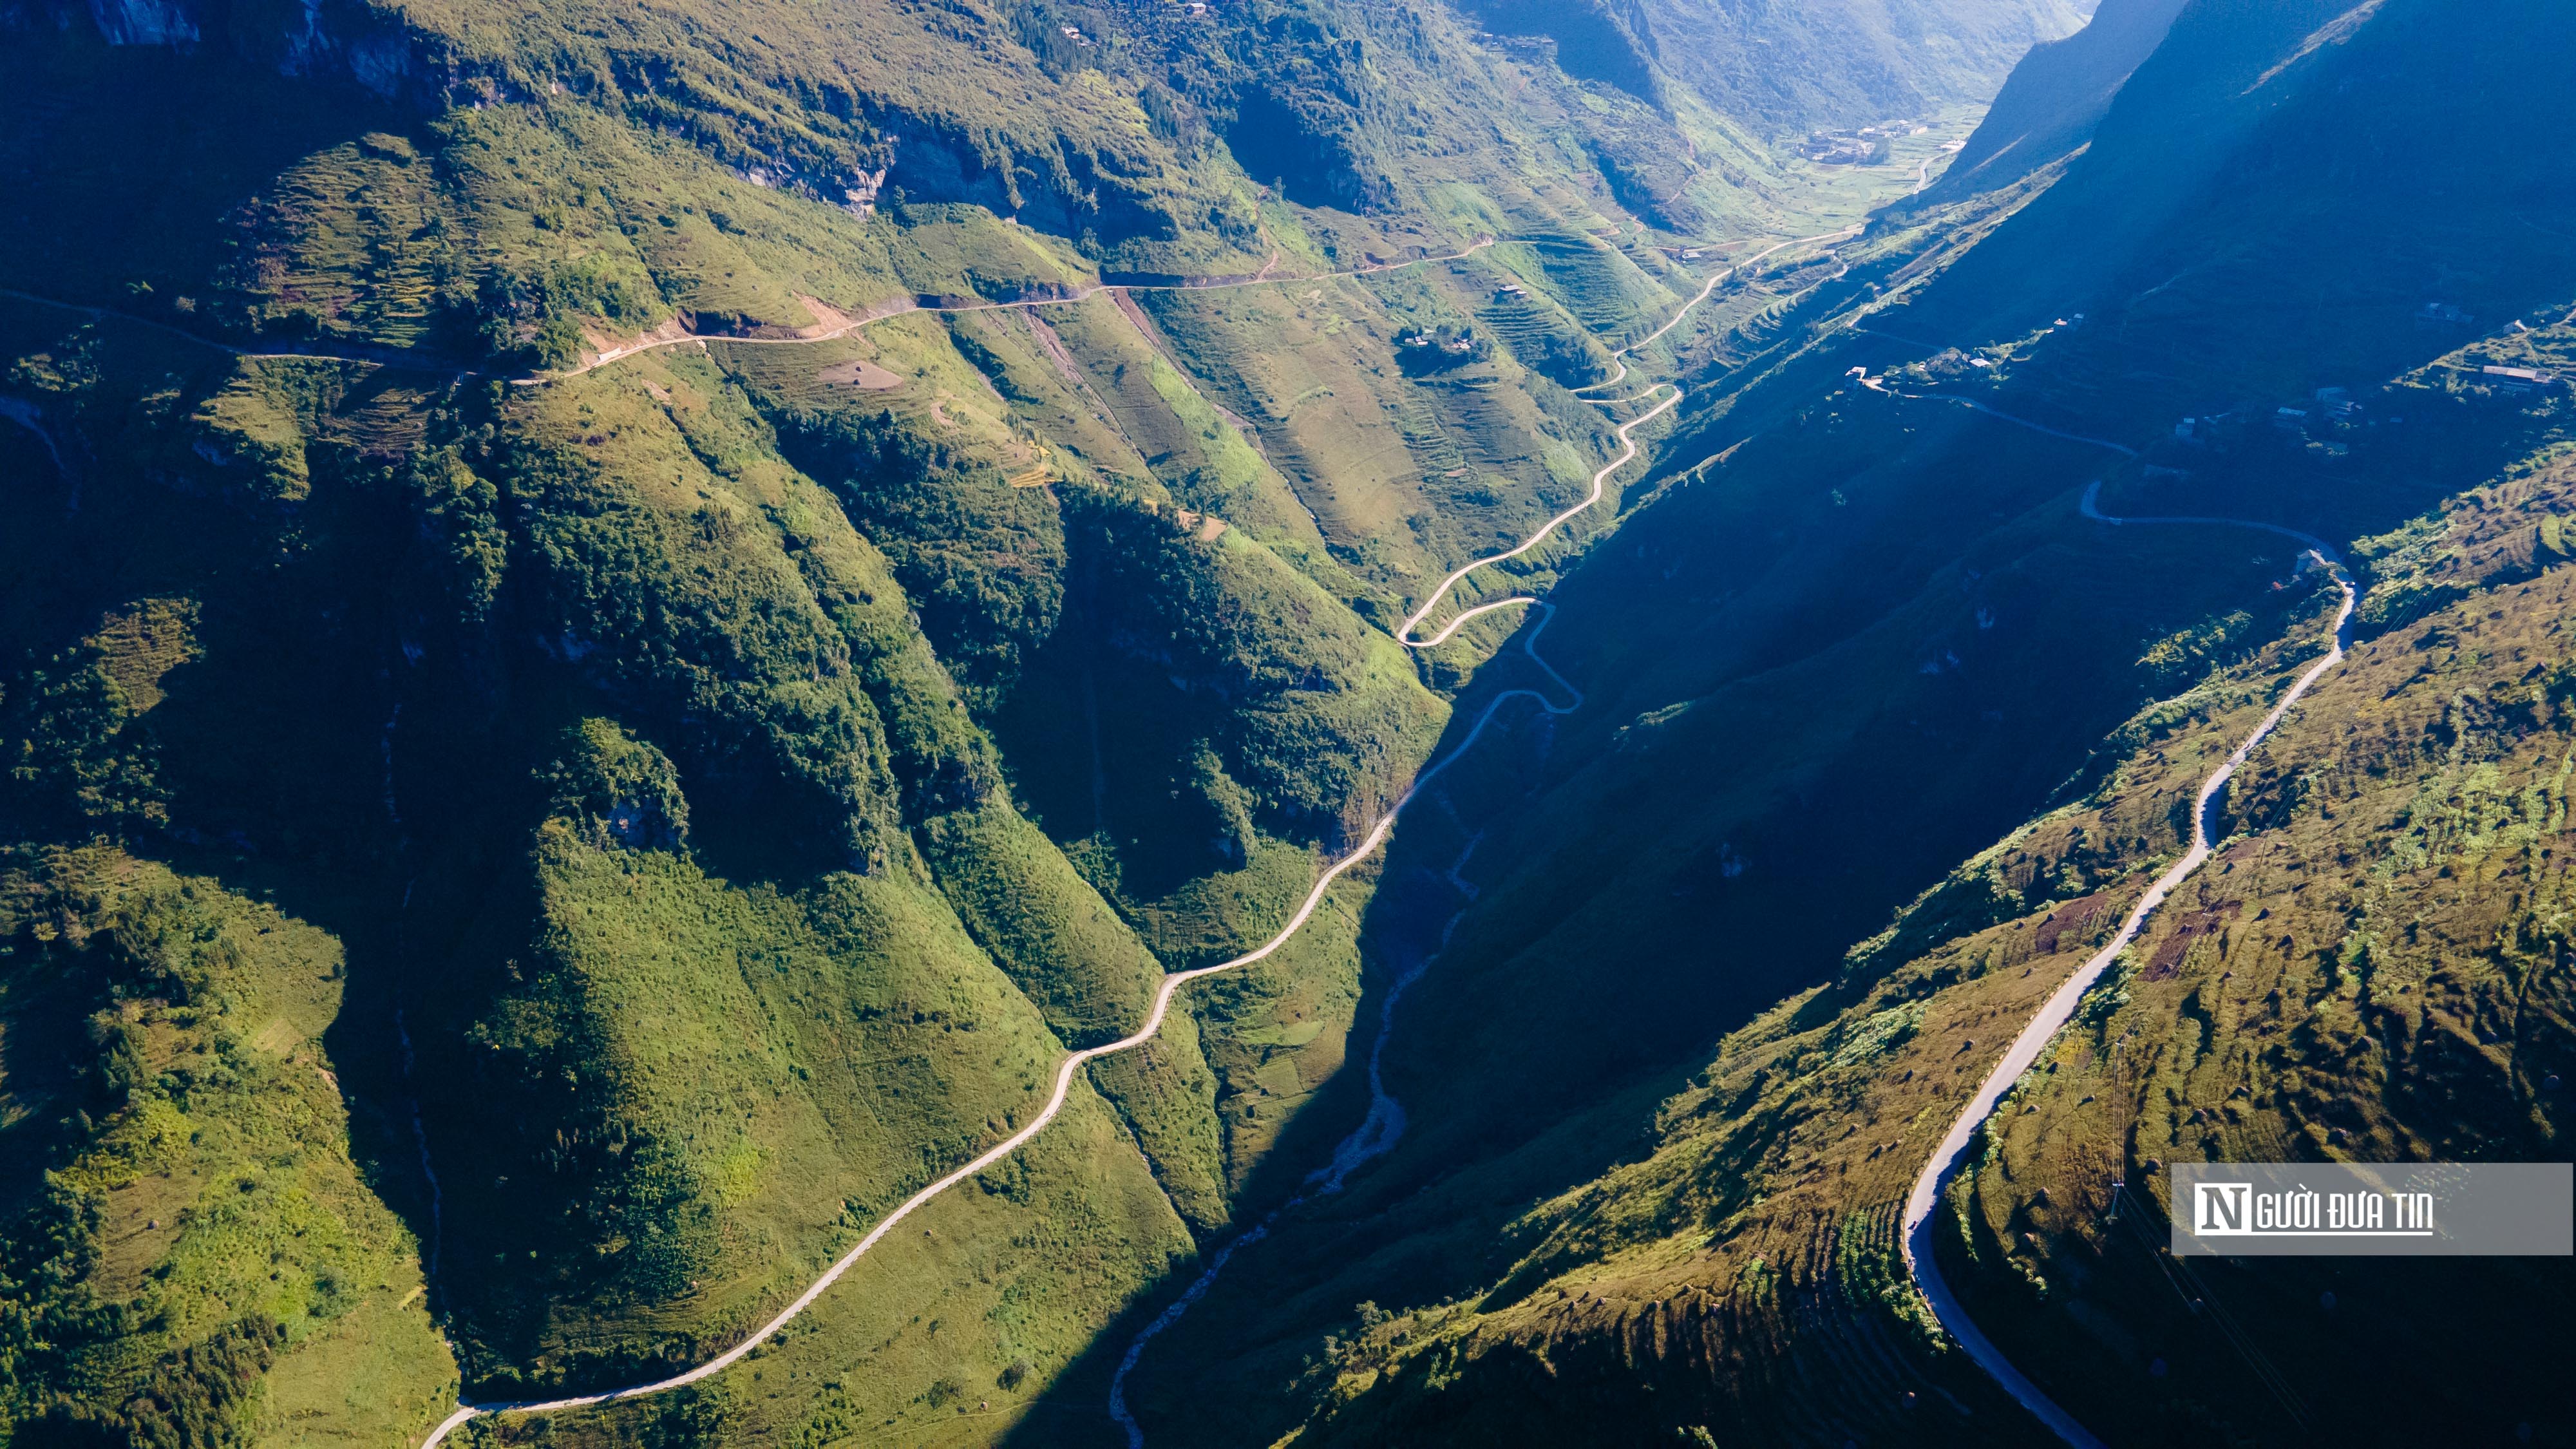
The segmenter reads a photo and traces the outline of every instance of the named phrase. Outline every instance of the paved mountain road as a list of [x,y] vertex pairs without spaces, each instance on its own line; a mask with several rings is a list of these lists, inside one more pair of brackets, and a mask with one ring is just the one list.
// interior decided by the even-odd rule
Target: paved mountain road
[[[1185,1292],[1133,1338],[1112,1378],[1108,1411],[1125,1433],[1131,1449],[1144,1449],[1144,1435],[1125,1398],[1125,1384],[1151,1340],[1174,1325],[1207,1293],[1237,1252],[1264,1239],[1281,1214],[1299,1206],[1311,1196],[1338,1192],[1352,1171],[1392,1149],[1404,1130],[1403,1108],[1384,1088],[1382,1064],[1396,1003],[1437,958],[1418,963],[1390,984],[1381,1002],[1380,1027],[1367,1063],[1372,1105],[1363,1123],[1338,1145],[1331,1162],[1308,1180],[1312,1186],[1271,1211],[1260,1223],[1223,1246]],[[1551,716],[1569,715],[1581,707],[1586,697],[1538,654],[1536,644],[1554,615],[1554,606],[1532,596],[1515,596],[1468,607],[1429,639],[1414,639],[1415,630],[1456,584],[1472,572],[1526,552],[1601,499],[1607,479],[1636,456],[1633,430],[1678,404],[1683,394],[1677,384],[1662,384],[1626,398],[1589,400],[1604,406],[1640,400],[1667,386],[1672,393],[1653,408],[1617,427],[1622,451],[1594,473],[1586,499],[1552,517],[1515,548],[1473,561],[1450,573],[1396,631],[1396,639],[1410,649],[1428,649],[1447,641],[1470,618],[1507,607],[1535,606],[1542,616],[1523,640],[1523,652],[1569,699],[1560,705],[1539,691],[1518,687],[1495,694],[1466,740],[1422,773],[1397,807],[1398,813],[1428,781],[1462,755],[1506,703],[1526,697]],[[1620,364],[1619,374],[1577,392],[1615,385],[1626,377],[1625,355],[1665,335],[1737,271],[1792,245],[1853,235],[1857,227],[1779,243],[1714,276],[1660,328],[1611,354]],[[1465,885],[1456,875],[1465,857],[1451,869],[1451,879]]]
[[[1500,609],[1539,603],[1535,596],[1517,595],[1478,604],[1460,612],[1429,639],[1415,639],[1415,632],[1457,584],[1474,572],[1520,556],[1537,547],[1563,525],[1598,504],[1608,478],[1635,456],[1637,449],[1630,435],[1633,429],[1677,405],[1685,394],[1677,384],[1658,384],[1672,391],[1662,402],[1617,429],[1624,451],[1593,475],[1586,497],[1550,518],[1517,546],[1461,565],[1445,577],[1395,632],[1396,641],[1411,649],[1424,649],[1447,642],[1467,620]],[[1619,370],[1610,378],[1571,391],[1579,394],[1617,385],[1629,376],[1625,356],[1665,336],[1734,274],[1789,247],[1855,236],[1862,228],[1855,226],[1832,232],[1780,242],[1713,275],[1702,289],[1653,332],[1611,353]],[[1650,397],[1657,388],[1619,399],[1588,399],[1603,406]],[[1531,650],[1529,656],[1562,685],[1563,680]]]
[[[550,1399],[461,1405],[428,1436],[421,1449],[434,1449],[452,1430],[476,1417],[498,1414],[530,1415],[601,1405],[662,1394],[708,1378],[737,1363],[767,1338],[800,1316],[899,1223],[930,1201],[1010,1155],[1045,1129],[1063,1109],[1077,1074],[1088,1062],[1140,1046],[1157,1035],[1179,990],[1196,980],[1252,965],[1275,953],[1314,915],[1335,881],[1382,846],[1402,811],[1437,777],[1474,745],[1505,705],[1526,697],[1550,713],[1565,714],[1579,707],[1583,698],[1539,657],[1534,647],[1545,622],[1524,641],[1525,653],[1571,694],[1572,702],[1560,706],[1533,689],[1506,690],[1492,698],[1462,741],[1417,774],[1411,785],[1354,849],[1326,868],[1292,917],[1264,944],[1227,962],[1166,975],[1144,1024],[1126,1038],[1069,1054],[1059,1066],[1047,1105],[1025,1127],[909,1196],[775,1316],[728,1351],[677,1375],[614,1390]],[[1533,548],[1559,525],[1599,500],[1607,477],[1637,456],[1633,431],[1679,402],[1681,391],[1677,386],[1663,403],[1617,428],[1623,451],[1594,474],[1587,501],[1552,518],[1518,548],[1469,565],[1451,574],[1425,607],[1398,634],[1412,647],[1425,648],[1450,636],[1465,619],[1494,608],[1538,602],[1525,598],[1494,602],[1463,613],[1433,640],[1416,642],[1404,637],[1455,582],[1472,570]],[[1723,273],[1683,308],[1685,313],[1712,293]],[[1680,319],[1676,317],[1636,346],[1660,336]]]
[[[1943,1136],[1913,1184],[1903,1212],[1900,1241],[1905,1260],[1934,1316],[1971,1360],[1987,1371],[2011,1396],[2074,1449],[2103,1449],[2103,1442],[2029,1379],[1975,1324],[1942,1275],[1934,1250],[1934,1223],[1942,1196],[1957,1174],[1974,1133],[2071,1018],[2082,998],[2136,938],[2155,910],[2211,857],[2220,792],[2256,746],[2266,739],[2319,678],[2343,659],[2357,595],[2333,548],[2315,536],[2277,524],[2211,516],[2124,518],[2100,512],[2098,480],[2087,486],[2079,506],[2083,515],[2111,526],[2152,525],[2241,527],[2287,536],[2332,569],[2343,598],[2328,636],[2328,653],[2304,670],[2272,709],[2200,786],[2192,815],[2192,836],[2188,850],[2151,883],[2110,942],[2061,983],[2022,1029]],[[1961,403],[2006,422],[2135,457],[2134,450],[2110,441],[2076,436],[1955,397],[1939,399]]]

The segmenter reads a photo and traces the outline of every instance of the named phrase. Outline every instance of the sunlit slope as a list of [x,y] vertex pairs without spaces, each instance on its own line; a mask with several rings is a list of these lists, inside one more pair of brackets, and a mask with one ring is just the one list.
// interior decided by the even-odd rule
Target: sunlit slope
[[[1556,596],[1546,653],[1592,697],[1584,714],[1521,735],[1518,755],[1458,807],[1484,831],[1437,967],[1403,999],[1388,1088],[1405,1102],[1407,1139],[1346,1198],[1293,1217],[1230,1265],[1176,1328],[1153,1340],[1130,1389],[1151,1434],[1188,1439],[1192,1398],[1212,1383],[1280,1397],[1274,1434],[1296,1442],[2035,1442],[2042,1431],[1949,1350],[1902,1279],[1897,1209],[1926,1153],[2030,1012],[2179,850],[2193,790],[2319,647],[2332,599],[2275,538],[2248,529],[2111,527],[2075,509],[2091,481],[2111,512],[2278,520],[2340,541],[2366,584],[2359,645],[2236,785],[2221,854],[2139,945],[2000,1120],[1947,1220],[1945,1263],[2007,1352],[2111,1442],[2569,1432],[2542,1401],[2562,1290],[2526,1264],[2463,1276],[2212,1272],[2175,1280],[2156,1264],[2158,1164],[2200,1157],[2552,1157],[2567,1040],[2544,852],[2556,819],[2557,461],[2565,395],[2481,370],[2562,370],[2575,279],[2530,226],[2563,226],[2567,197],[2521,157],[2478,157],[2474,184],[2431,141],[2472,114],[2522,49],[2564,39],[2538,12],[2392,5],[2294,16],[2191,6],[2091,150],[2010,195],[1905,213],[1782,310],[1758,368],[1682,424],[1663,485]],[[1428,833],[1390,861],[1436,879],[1475,830]],[[2450,203],[2380,220],[2361,169]],[[2192,174],[2163,188],[2120,189],[2160,155]],[[2392,1407],[2385,1386],[2429,1376],[2440,1388]]]
[[[399,1124],[416,1092],[445,1193],[441,1299],[479,1383],[577,1382],[692,1353],[791,1289],[882,1197],[1026,1111],[1027,1084],[1063,1047],[1128,1029],[1162,967],[1124,910],[1178,960],[1258,932],[1308,881],[1314,842],[1401,781],[1406,732],[1435,729],[1440,711],[1383,639],[1316,626],[1340,607],[1256,543],[1178,520],[1151,496],[1102,493],[1088,505],[1136,560],[1126,612],[1203,654],[1217,681],[1273,681],[1200,714],[1205,783],[1234,833],[1186,834],[1171,907],[1113,906],[1013,804],[994,748],[915,624],[895,563],[855,534],[832,493],[790,467],[756,397],[696,353],[531,393],[443,396],[479,422],[400,465],[369,461],[449,423],[338,363],[237,364],[120,324],[66,331],[39,312],[19,336],[46,418],[94,451],[73,512],[57,487],[20,498],[31,567],[11,615],[27,631],[98,626],[90,595],[210,621],[169,702],[12,716],[46,752],[12,800],[31,831],[164,821],[224,853],[305,828],[382,880],[389,929],[368,939],[371,1110]],[[1187,1027],[1099,1078],[1119,1107],[1079,1106],[1050,1200],[1116,1209],[1033,1243],[1013,1272],[1049,1305],[971,1349],[956,1335],[866,1412],[902,1411],[937,1382],[1007,1369],[1030,1390],[1189,1242],[1181,1218],[1212,1227],[1294,1102],[1222,1127],[1218,1091],[1278,1096],[1278,1056],[1335,1062],[1352,992],[1347,933],[1290,956],[1211,1014],[1213,1029],[1288,1035],[1212,1074]],[[367,1147],[428,1237],[427,1186],[406,1133]],[[178,436],[125,430],[142,392],[178,378]],[[153,462],[191,481],[189,505],[155,522]],[[392,1006],[406,1007],[420,1065],[407,1077],[389,1062]],[[227,571],[210,540],[281,556],[277,574]],[[1170,756],[1110,794],[1161,799]],[[994,481],[999,497],[1058,507],[1057,493]],[[823,1412],[821,1383],[765,1414]],[[83,576],[104,547],[125,562]]]
[[[0,873],[0,1102],[0,1187],[11,1215],[0,1320],[13,1346],[0,1396],[22,1439],[125,1442],[199,1425],[201,1432],[303,1445],[400,1440],[451,1402],[457,1372],[423,1302],[418,1240],[388,1203],[369,1163],[401,1142],[402,1125],[343,1093],[341,1053],[325,1045],[349,983],[344,942],[278,904],[303,882],[182,875],[107,847],[47,852],[13,846]],[[157,677],[149,662],[108,640],[94,657],[130,681]]]
[[[454,1395],[610,1384],[699,1360],[781,1303],[893,1201],[1025,1119],[1047,1062],[1131,1029],[1162,974],[1264,939],[1326,857],[1385,814],[1444,727],[1501,620],[1426,669],[1384,632],[1458,563],[1511,541],[1578,496],[1613,447],[1599,411],[1564,390],[1606,377],[1610,348],[1661,325],[1723,262],[1726,246],[1818,212],[1839,220],[1888,176],[1810,174],[1778,146],[1809,114],[1666,83],[1659,99],[1482,36],[1472,16],[1320,3],[1180,12],[1030,3],[830,12],[745,0],[715,8],[326,4],[303,11],[187,1],[54,15],[13,13],[0,67],[0,829],[13,865],[6,1074],[27,1195],[0,1231],[0,1264],[23,1284],[0,1418],[23,1438],[151,1432],[161,1418],[207,1440],[412,1438]],[[926,1214],[755,1360],[690,1393],[570,1418],[566,1442],[1047,1431],[1125,1315],[1247,1210],[1277,1202],[1339,1127],[1376,875],[1357,872],[1260,968],[1203,991],[1150,1049],[1091,1072],[1058,1127]],[[1909,94],[1970,101],[2055,7],[2004,2],[1924,12],[1940,38]],[[256,1177],[204,1225],[119,1237],[152,1167]],[[133,973],[114,912],[186,884],[185,943],[208,975]],[[37,1199],[42,1168],[107,1205]],[[187,1057],[220,1056],[237,1081],[181,1080]],[[1551,582],[1558,545],[1508,588]]]

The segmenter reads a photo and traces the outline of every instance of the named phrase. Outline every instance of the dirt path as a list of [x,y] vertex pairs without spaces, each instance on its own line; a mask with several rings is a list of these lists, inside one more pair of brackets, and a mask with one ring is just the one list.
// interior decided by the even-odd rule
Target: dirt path
[[[505,378],[513,386],[540,386],[577,377],[626,358],[666,348],[721,342],[736,345],[805,345],[834,340],[891,317],[917,312],[962,313],[1011,310],[1077,303],[1106,292],[1219,290],[1378,274],[1412,266],[1462,259],[1496,244],[1496,237],[1483,236],[1458,251],[1304,275],[1271,276],[1277,252],[1256,276],[1231,280],[1083,285],[1062,296],[1009,301],[926,305],[912,297],[890,298],[848,314],[803,298],[827,322],[784,337],[740,336],[693,332],[675,318],[629,341],[610,346],[577,367]],[[350,345],[263,351],[206,337],[152,318],[0,288],[0,296],[103,320],[114,319],[249,360],[337,360],[426,373],[461,380],[495,375],[481,369],[428,361],[396,350]]]
[[[1486,235],[1451,253],[1399,259],[1309,274],[1271,274],[1279,259],[1276,251],[1258,274],[1237,279],[1154,283],[1094,283],[1076,287],[1064,295],[1020,300],[926,305],[913,296],[886,299],[854,312],[840,312],[805,298],[809,306],[830,321],[785,337],[739,336],[691,331],[675,319],[631,340],[611,346],[575,368],[505,377],[512,386],[533,387],[570,379],[633,356],[662,349],[719,342],[739,346],[799,346],[835,340],[888,318],[914,313],[964,313],[1026,309],[1080,303],[1103,293],[1124,294],[1141,291],[1201,291],[1298,284],[1338,278],[1376,275],[1415,266],[1461,260],[1507,239]],[[479,368],[433,361],[392,349],[342,345],[263,350],[206,337],[155,319],[0,287],[0,296],[103,320],[115,319],[248,360],[335,360],[420,372],[459,380],[500,376]]]

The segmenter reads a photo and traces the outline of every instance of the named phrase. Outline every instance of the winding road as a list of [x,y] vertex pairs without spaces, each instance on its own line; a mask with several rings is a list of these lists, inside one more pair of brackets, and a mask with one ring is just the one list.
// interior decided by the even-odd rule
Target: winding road
[[1080,303],[1100,295],[1146,291],[1213,291],[1257,286],[1288,285],[1327,279],[1373,275],[1412,266],[1458,260],[1495,245],[1498,239],[1488,234],[1453,253],[1409,258],[1326,272],[1284,276],[1269,276],[1277,252],[1256,276],[1219,281],[1159,283],[1094,283],[1077,288],[1061,296],[948,304],[924,303],[906,297],[875,305],[836,328],[781,337],[740,336],[690,333],[658,338],[644,337],[607,351],[578,367],[512,379],[513,385],[532,386],[573,378],[624,358],[659,349],[708,342],[757,345],[803,345],[834,340],[891,317],[917,313],[970,313],[1011,310]]
[[[487,1415],[532,1415],[616,1403],[670,1392],[721,1373],[801,1315],[908,1216],[947,1191],[1006,1158],[1045,1129],[1064,1108],[1078,1073],[1091,1061],[1136,1048],[1157,1036],[1179,991],[1197,980],[1250,966],[1274,954],[1317,912],[1334,881],[1381,848],[1404,809],[1435,779],[1475,744],[1505,705],[1526,697],[1550,714],[1572,713],[1584,699],[1536,653],[1535,645],[1547,622],[1545,617],[1523,642],[1527,656],[1570,694],[1571,702],[1560,705],[1534,689],[1510,689],[1494,695],[1462,741],[1419,772],[1404,793],[1354,848],[1326,868],[1291,918],[1264,944],[1229,961],[1166,975],[1144,1024],[1123,1039],[1070,1053],[1059,1065],[1047,1104],[1025,1127],[909,1196],[773,1317],[726,1352],[673,1376],[612,1390],[552,1399],[460,1404],[426,1439],[420,1449],[435,1449],[456,1427]],[[1411,631],[1456,582],[1474,570],[1526,552],[1601,497],[1607,477],[1637,457],[1633,431],[1675,405],[1683,394],[1678,386],[1654,408],[1618,426],[1621,453],[1594,473],[1586,501],[1555,516],[1516,548],[1476,561],[1452,573],[1397,634],[1402,643],[1424,649],[1449,638],[1466,619],[1495,608],[1540,602],[1526,597],[1497,601],[1464,612],[1431,640],[1412,641]],[[1683,314],[1706,299],[1728,273],[1721,273],[1684,307]],[[1623,353],[1663,335],[1681,318],[1677,317]],[[1749,262],[1798,242],[1780,243]]]
[[[913,297],[891,298],[864,309],[836,327],[784,336],[748,336],[688,331],[672,321],[669,335],[646,334],[604,350],[576,367],[505,377],[512,386],[535,387],[578,377],[626,358],[662,349],[716,342],[738,345],[808,345],[839,339],[882,320],[914,313],[966,313],[1011,310],[1078,303],[1109,292],[1219,290],[1372,275],[1417,265],[1459,260],[1497,244],[1489,234],[1452,253],[1408,258],[1312,274],[1271,276],[1277,252],[1255,276],[1218,281],[1158,283],[1091,283],[1058,296],[999,301],[924,303]],[[104,320],[119,320],[247,360],[321,360],[355,362],[463,380],[496,376],[482,369],[430,362],[401,350],[352,344],[263,351],[198,334],[165,322],[104,307],[68,302],[2,287],[0,297]]]
[[[1415,632],[1457,584],[1476,571],[1516,558],[1537,547],[1559,528],[1596,505],[1603,495],[1606,479],[1632,459],[1638,450],[1631,437],[1632,430],[1677,405],[1685,394],[1677,384],[1662,383],[1642,393],[1615,399],[1586,399],[1602,406],[1640,400],[1665,387],[1671,393],[1649,410],[1617,428],[1624,451],[1593,475],[1587,496],[1550,518],[1515,547],[1470,561],[1449,573],[1395,632],[1396,641],[1411,649],[1425,649],[1445,643],[1470,619],[1500,609],[1538,604],[1536,596],[1518,595],[1481,603],[1460,612],[1430,638],[1416,639]],[[1718,272],[1666,322],[1647,335],[1611,353],[1618,370],[1612,377],[1571,391],[1578,395],[1617,385],[1628,378],[1627,355],[1664,337],[1732,276],[1782,250],[1807,243],[1836,240],[1859,234],[1858,225],[1831,232],[1783,241]],[[1531,650],[1528,655],[1561,685],[1566,683]]]
[[[2080,503],[2082,515],[2111,526],[2146,525],[2247,527],[2289,537],[2331,570],[2343,597],[2328,635],[2328,652],[2302,672],[2280,700],[2201,785],[2195,803],[2189,849],[2158,876],[2130,911],[2115,936],[2054,991],[2020,1032],[1951,1125],[1913,1184],[1902,1215],[1901,1250],[1926,1304],[1963,1351],[2030,1412],[2074,1449],[2103,1449],[2103,1442],[2031,1381],[1975,1324],[1943,1276],[1935,1252],[1935,1220],[1943,1194],[1961,1169],[1969,1142],[2005,1096],[2071,1018],[2082,998],[2141,932],[2148,919],[2212,854],[2220,794],[2234,773],[2307,692],[2345,653],[2357,594],[2334,549],[2318,537],[2280,525],[2214,516],[2126,518],[2103,514],[2098,507],[2100,481],[2088,484]],[[2134,457],[2134,450],[2106,440],[2082,438],[1960,398],[1945,397],[2007,422]]]
[[[1608,478],[1637,456],[1633,430],[1679,404],[1684,390],[1670,382],[1624,398],[1587,400],[1606,407],[1642,399],[1665,387],[1671,391],[1658,405],[1616,427],[1623,450],[1594,474],[1586,498],[1550,518],[1516,547],[1472,561],[1449,573],[1394,633],[1398,643],[1419,651],[1447,642],[1470,619],[1502,608],[1536,606],[1542,617],[1523,639],[1523,654],[1569,698],[1562,706],[1535,689],[1513,688],[1494,695],[1465,740],[1422,772],[1360,853],[1367,853],[1422,787],[1470,748],[1504,704],[1527,697],[1552,717],[1573,714],[1586,697],[1538,654],[1536,644],[1555,614],[1553,606],[1534,596],[1513,596],[1468,607],[1427,640],[1413,637],[1424,619],[1472,572],[1529,552],[1571,519],[1600,502]],[[1380,1027],[1367,1063],[1371,1103],[1366,1119],[1338,1145],[1330,1163],[1310,1178],[1311,1189],[1293,1196],[1215,1253],[1199,1277],[1131,1341],[1111,1379],[1108,1412],[1125,1433],[1131,1449],[1144,1449],[1144,1435],[1125,1398],[1125,1385],[1150,1341],[1174,1325],[1209,1291],[1238,1251],[1266,1238],[1278,1218],[1313,1197],[1338,1192],[1354,1170],[1391,1150],[1402,1134],[1405,1120],[1401,1105],[1383,1086],[1383,1055],[1397,1003],[1437,957],[1417,963],[1389,984],[1380,1004]],[[1781,242],[1715,275],[1656,331],[1611,353],[1620,370],[1611,378],[1574,391],[1578,394],[1616,385],[1627,377],[1626,355],[1666,335],[1734,273],[1788,247],[1857,234],[1858,227]],[[1450,877],[1464,866],[1463,854]]]

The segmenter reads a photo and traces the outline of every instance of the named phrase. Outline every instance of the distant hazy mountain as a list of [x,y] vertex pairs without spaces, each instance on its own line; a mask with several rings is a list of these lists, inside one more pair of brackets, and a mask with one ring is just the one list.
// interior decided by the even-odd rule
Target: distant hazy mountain
[[2033,47],[2017,66],[1980,123],[1929,196],[1936,202],[2008,184],[2084,145],[2128,76],[2158,47],[2185,0],[2108,0],[2080,32]]

